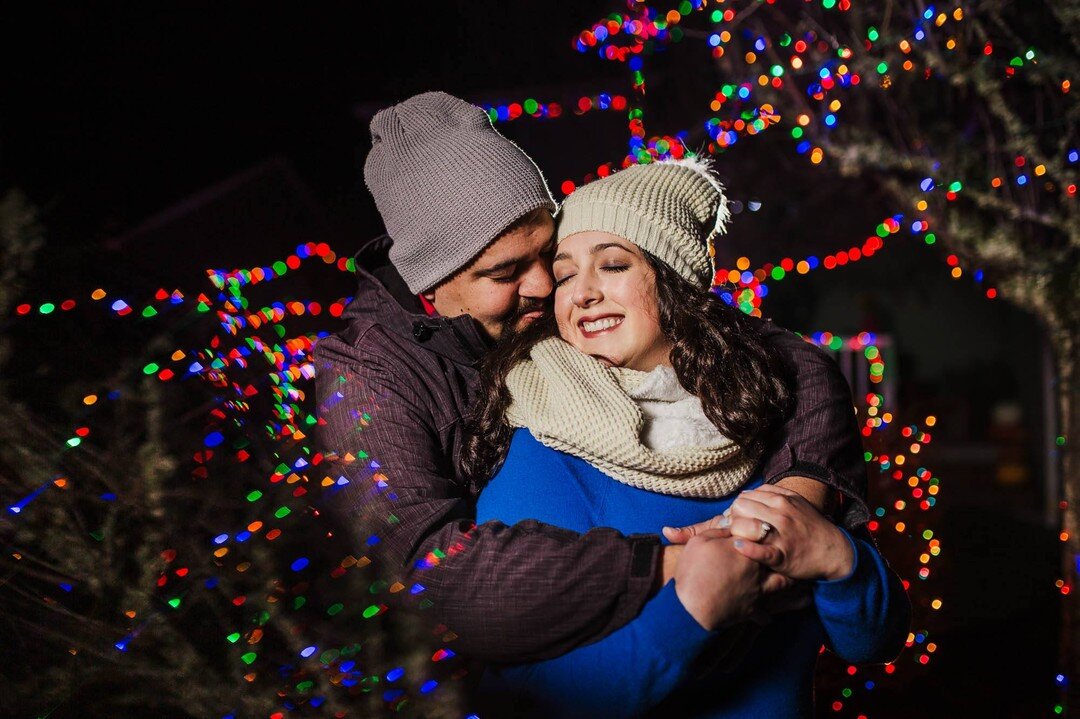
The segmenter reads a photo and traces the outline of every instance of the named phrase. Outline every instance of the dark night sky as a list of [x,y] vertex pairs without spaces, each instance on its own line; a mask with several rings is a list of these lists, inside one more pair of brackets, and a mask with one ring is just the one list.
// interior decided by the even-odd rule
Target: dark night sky
[[569,39],[615,6],[607,0],[574,1],[561,13],[544,4],[468,0],[416,5],[368,0],[286,11],[265,3],[157,3],[97,4],[64,8],[52,3],[20,3],[6,11],[0,38],[5,53],[0,131],[0,186],[20,185],[46,206],[55,231],[93,237],[124,229],[186,195],[275,154],[287,157],[322,199],[334,198],[359,186],[358,158],[366,147],[366,128],[352,113],[356,103],[389,104],[421,90],[442,89],[477,98],[569,81],[586,72],[592,77],[621,73],[596,59],[572,52]]

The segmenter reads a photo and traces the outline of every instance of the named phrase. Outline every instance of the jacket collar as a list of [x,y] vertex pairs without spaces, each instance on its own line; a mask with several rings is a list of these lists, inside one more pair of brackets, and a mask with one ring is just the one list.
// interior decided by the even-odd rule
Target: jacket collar
[[341,316],[349,322],[364,321],[376,324],[418,346],[445,357],[458,364],[476,366],[493,345],[474,318],[466,314],[452,318],[430,317],[424,313],[419,298],[412,294],[396,269],[389,260],[388,251],[393,241],[387,235],[381,235],[363,245],[354,257],[358,282],[357,293]]

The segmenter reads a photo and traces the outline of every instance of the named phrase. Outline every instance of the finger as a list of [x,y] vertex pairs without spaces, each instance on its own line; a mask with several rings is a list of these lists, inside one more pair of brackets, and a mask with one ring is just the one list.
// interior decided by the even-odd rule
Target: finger
[[793,497],[778,493],[763,490],[760,488],[749,490],[741,494],[740,497],[755,501],[766,505],[778,510],[784,510],[793,501]]
[[782,597],[790,593],[795,585],[796,581],[782,574],[775,572],[769,572],[763,579],[761,587],[764,598],[775,597]]
[[662,527],[662,532],[669,541],[674,544],[684,544],[705,529],[704,523],[679,528],[667,527]]
[[788,488],[774,485],[763,485],[754,490],[766,494],[770,494],[777,497],[781,497],[786,501],[799,507],[804,509],[810,507],[818,511],[816,506],[806,497],[799,493]]
[[771,533],[771,525],[767,528],[762,520],[746,517],[737,517],[732,520],[730,530],[731,536],[755,542],[763,543],[767,542],[768,537]]
[[730,528],[724,528],[706,529],[698,532],[696,536],[702,539],[721,539],[728,538],[732,536]]
[[795,491],[779,485],[769,484],[764,484],[754,488],[753,491],[757,491],[776,494],[779,494],[790,497],[801,497],[802,495]]
[[716,515],[708,520],[684,527],[675,528],[666,526],[661,529],[662,533],[672,544],[685,544],[691,538],[701,532],[712,529],[726,527],[726,515]]
[[743,493],[731,504],[733,517],[745,517],[767,522],[775,527],[783,523],[785,515],[776,509],[748,496],[749,493]]
[[664,537],[672,544],[685,544],[694,534],[693,528],[689,527],[677,528],[664,526],[661,531]]
[[758,562],[774,570],[783,564],[784,552],[778,547],[772,545],[768,545],[742,539],[735,539],[734,546],[736,550],[748,558]]

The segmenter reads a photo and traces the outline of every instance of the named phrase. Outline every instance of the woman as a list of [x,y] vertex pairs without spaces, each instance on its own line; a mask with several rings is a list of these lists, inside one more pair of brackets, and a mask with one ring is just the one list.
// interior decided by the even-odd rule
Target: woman
[[[629,168],[577,190],[561,208],[553,268],[556,284],[553,312],[498,349],[487,363],[460,465],[475,482],[489,481],[478,501],[478,521],[501,520],[509,525],[529,518],[579,531],[605,525],[629,534],[692,524],[729,511],[724,534],[696,541],[733,541],[734,555],[715,569],[730,578],[736,600],[716,614],[683,599],[676,581],[663,586],[634,621],[602,640],[549,661],[489,669],[481,690],[516,704],[515,714],[558,716],[637,716],[653,708],[659,715],[800,717],[812,712],[813,666],[822,642],[853,663],[889,660],[897,653],[907,632],[908,609],[903,590],[867,538],[853,537],[830,523],[796,494],[751,477],[770,432],[783,420],[790,394],[779,357],[759,333],[760,323],[729,307],[708,290],[713,275],[707,248],[727,217],[722,189],[704,166],[690,162],[666,162]],[[773,617],[748,648],[733,652],[737,662],[715,660],[745,635],[730,626],[745,616],[754,591],[746,591],[748,576],[759,588],[765,572],[752,559],[793,579],[808,580],[815,605]]]

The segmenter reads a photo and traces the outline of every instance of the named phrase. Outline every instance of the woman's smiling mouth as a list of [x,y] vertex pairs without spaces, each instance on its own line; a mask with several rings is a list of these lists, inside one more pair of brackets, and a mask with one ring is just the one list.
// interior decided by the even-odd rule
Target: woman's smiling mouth
[[592,338],[612,331],[622,323],[624,317],[615,315],[610,315],[592,319],[581,319],[578,324],[583,334],[586,338]]

